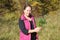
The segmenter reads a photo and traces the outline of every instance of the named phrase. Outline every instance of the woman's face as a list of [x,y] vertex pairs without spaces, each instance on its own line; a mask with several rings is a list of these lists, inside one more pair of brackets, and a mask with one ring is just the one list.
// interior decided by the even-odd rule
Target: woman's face
[[24,13],[26,16],[30,16],[29,15],[31,12],[31,7],[27,6],[24,11]]

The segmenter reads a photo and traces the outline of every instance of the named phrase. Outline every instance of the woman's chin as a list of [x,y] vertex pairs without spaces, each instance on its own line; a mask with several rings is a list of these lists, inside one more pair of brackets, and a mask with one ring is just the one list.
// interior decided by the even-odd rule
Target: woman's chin
[[29,17],[29,15],[26,16]]

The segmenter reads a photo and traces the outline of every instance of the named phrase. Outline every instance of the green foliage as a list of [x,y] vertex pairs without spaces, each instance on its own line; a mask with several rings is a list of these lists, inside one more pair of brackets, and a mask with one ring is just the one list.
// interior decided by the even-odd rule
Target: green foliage
[[[49,13],[51,11],[55,11],[59,8],[58,4],[59,6],[59,0],[33,0],[29,2],[33,7],[35,12],[33,13],[37,13],[39,17],[39,15],[45,16],[44,15]],[[36,10],[37,11],[35,11],[35,10]]]
[[22,11],[23,7],[24,4],[25,6],[26,2],[27,2],[32,5],[33,9],[33,11],[36,11],[32,13],[34,14],[37,13],[37,14],[33,16],[35,16],[39,15],[38,16],[40,15],[45,16],[43,15],[48,14],[48,12],[57,10],[58,8],[59,10],[59,2],[60,4],[59,0],[0,0],[0,7],[1,5],[0,10],[1,14],[3,13],[10,12],[20,11],[18,10]]
[[20,2],[19,0],[0,0],[0,14],[4,15],[2,14],[9,12],[14,12],[18,10],[19,11],[21,7]]
[[42,18],[39,18],[38,21],[38,22],[37,26],[39,26],[37,27],[42,26],[43,28],[44,24],[46,24],[46,19]]

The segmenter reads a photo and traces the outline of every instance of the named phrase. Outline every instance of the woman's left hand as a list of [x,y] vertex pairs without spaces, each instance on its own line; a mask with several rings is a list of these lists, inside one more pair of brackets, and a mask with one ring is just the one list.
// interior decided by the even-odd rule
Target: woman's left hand
[[42,30],[42,27],[40,27],[40,30]]

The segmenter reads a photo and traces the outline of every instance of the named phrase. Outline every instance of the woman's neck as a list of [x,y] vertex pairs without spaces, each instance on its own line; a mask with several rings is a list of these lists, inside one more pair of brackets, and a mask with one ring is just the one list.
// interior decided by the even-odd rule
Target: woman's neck
[[24,15],[27,20],[31,21],[32,19],[29,17],[25,15]]

